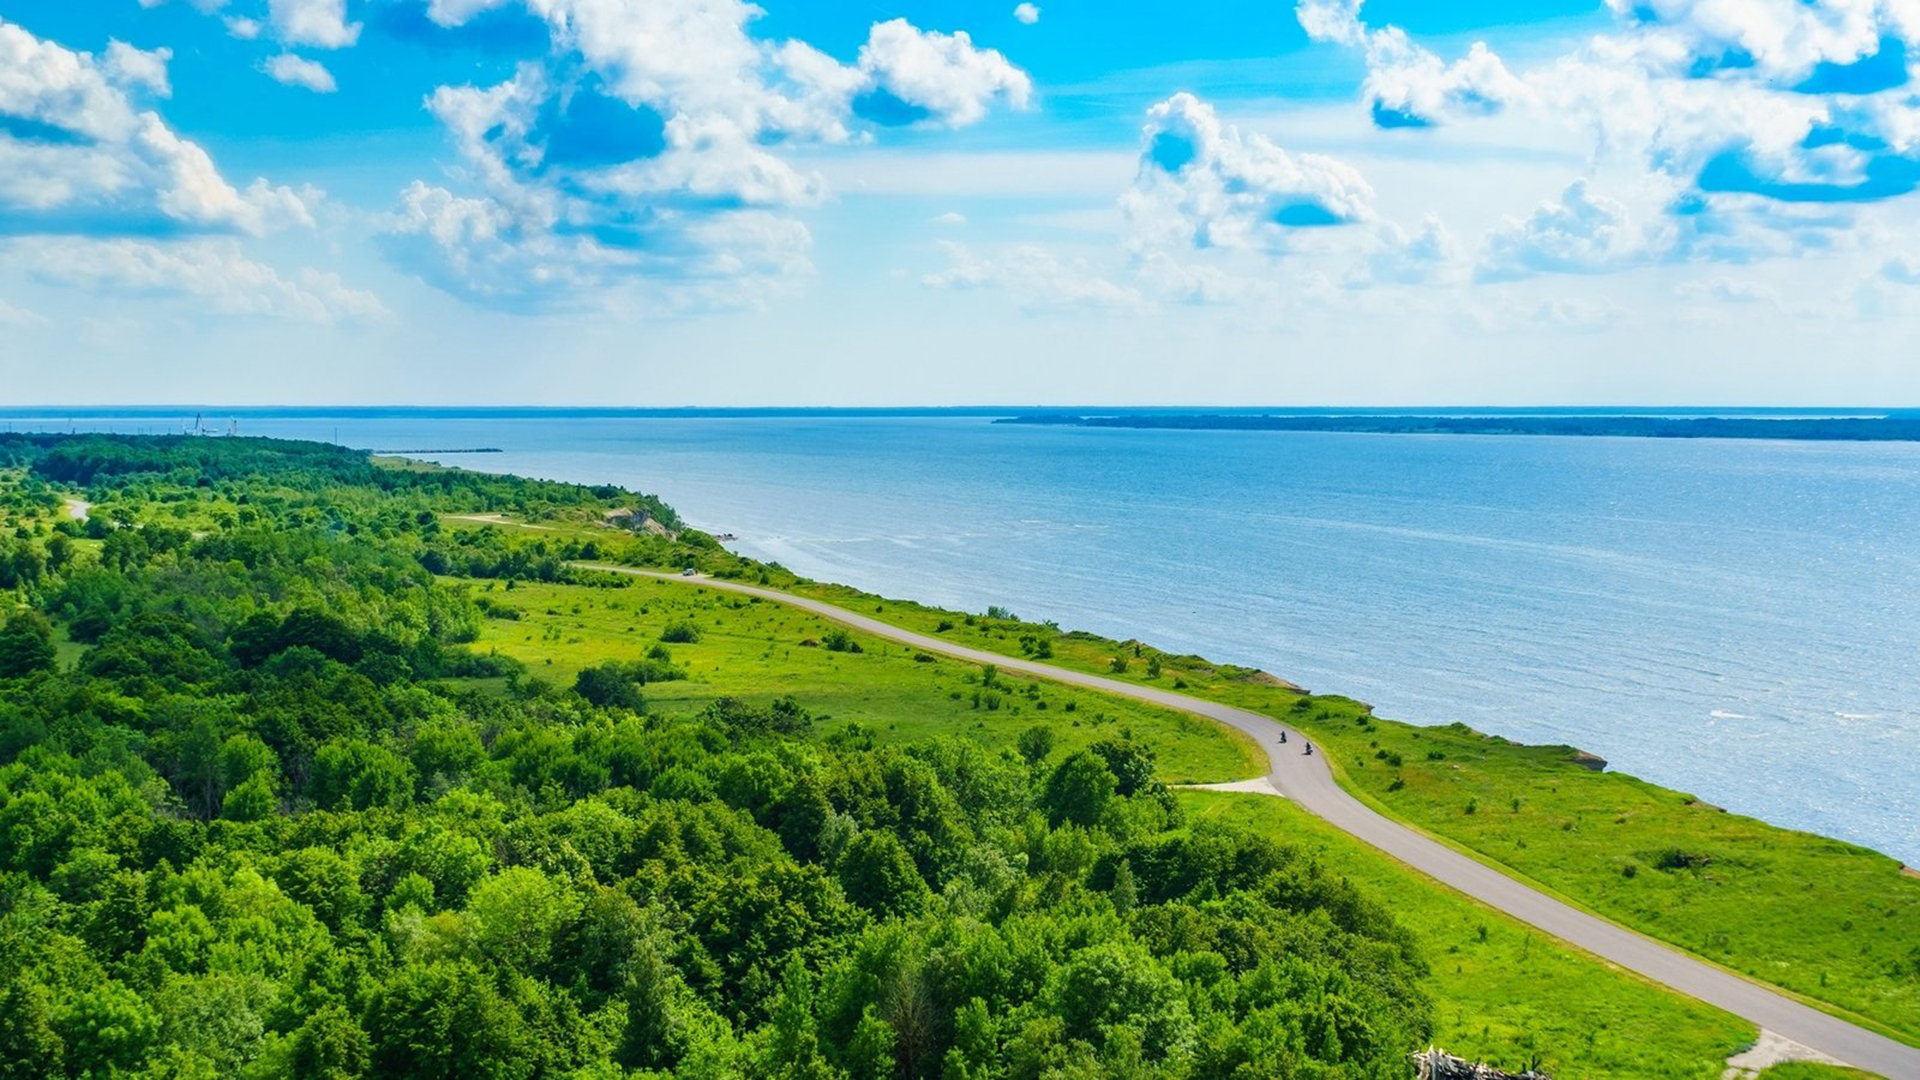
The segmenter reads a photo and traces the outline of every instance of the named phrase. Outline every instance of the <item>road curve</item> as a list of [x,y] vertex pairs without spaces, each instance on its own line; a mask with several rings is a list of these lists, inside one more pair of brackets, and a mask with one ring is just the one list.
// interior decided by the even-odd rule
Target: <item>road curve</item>
[[[1497,870],[1379,814],[1339,787],[1321,754],[1304,755],[1305,736],[1262,714],[1186,695],[981,650],[904,629],[817,599],[700,575],[690,577],[610,565],[581,563],[581,568],[697,584],[787,604],[872,635],[933,653],[1208,717],[1246,733],[1263,748],[1272,767],[1267,779],[1273,790],[1367,844],[1449,886],[1565,942],[1847,1064],[1897,1080],[1920,1080],[1920,1050],[1826,1013],[1546,895]],[[1281,745],[1283,731],[1292,741]]]

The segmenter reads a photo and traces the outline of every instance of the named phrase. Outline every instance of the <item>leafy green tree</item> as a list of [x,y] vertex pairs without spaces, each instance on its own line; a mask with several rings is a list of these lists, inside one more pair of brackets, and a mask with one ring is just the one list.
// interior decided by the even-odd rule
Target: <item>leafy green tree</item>
[[220,817],[224,820],[239,822],[259,822],[272,817],[277,810],[278,802],[272,773],[261,769],[226,793],[221,804]]
[[367,1034],[340,1003],[329,1003],[308,1016],[294,1033],[290,1058],[290,1071],[294,1080],[356,1080],[366,1074],[370,1064],[370,1049]]
[[925,910],[931,894],[904,845],[892,834],[867,830],[852,839],[841,854],[838,875],[849,901],[883,915],[913,915]]
[[316,754],[308,787],[309,796],[317,806],[328,809],[346,808],[363,811],[374,806],[404,806],[412,801],[414,793],[414,773],[408,762],[382,747],[357,739],[335,739],[321,746]]
[[364,1021],[370,1044],[370,1061],[374,1075],[420,1080],[526,1080],[536,1075],[537,1049],[523,1017],[504,999],[487,973],[466,961],[444,961],[400,967],[375,989]]
[[55,667],[56,653],[50,624],[38,612],[23,611],[12,614],[0,628],[0,679],[23,677],[37,672],[50,671]]
[[1036,765],[1051,755],[1055,744],[1055,736],[1053,730],[1045,725],[1036,725],[1023,730],[1018,739],[1018,750],[1024,760],[1030,765]]
[[573,691],[598,708],[619,707],[639,714],[646,712],[646,702],[641,690],[642,680],[638,678],[634,666],[618,662],[610,662],[584,669],[577,674]]
[[1068,823],[1091,827],[1099,822],[1116,791],[1117,781],[1100,756],[1085,750],[1070,755],[1059,764],[1047,779],[1042,799],[1052,825]]

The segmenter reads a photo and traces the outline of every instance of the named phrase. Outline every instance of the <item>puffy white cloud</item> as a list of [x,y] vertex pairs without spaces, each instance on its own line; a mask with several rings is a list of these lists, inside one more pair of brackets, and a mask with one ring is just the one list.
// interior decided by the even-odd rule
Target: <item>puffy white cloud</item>
[[967,217],[959,212],[949,211],[937,215],[930,219],[931,223],[948,227],[959,227],[967,224]]
[[346,0],[268,0],[268,21],[278,41],[290,46],[307,46],[332,49],[352,46],[357,42],[362,28],[360,23],[347,23]]
[[1428,127],[1460,115],[1482,115],[1498,112],[1526,96],[1527,88],[1483,42],[1475,42],[1466,55],[1450,64],[1416,43],[1399,27],[1369,28],[1360,18],[1362,0],[1299,0],[1295,15],[1311,39],[1362,49],[1369,69],[1362,90],[1376,125],[1383,127]]
[[1289,234],[1300,229],[1364,221],[1373,217],[1373,190],[1356,168],[1322,154],[1291,154],[1257,133],[1247,134],[1220,120],[1211,106],[1184,91],[1150,108],[1142,134],[1142,149],[1135,182],[1120,203],[1139,249],[1194,248],[1281,250]]
[[1039,21],[1041,14],[1041,9],[1033,3],[1023,2],[1016,5],[1013,12],[1014,18],[1021,23],[1027,25],[1034,25]]
[[156,77],[164,84],[164,56],[130,49],[112,51],[103,59],[39,39],[15,25],[0,21],[0,115],[15,121],[10,132],[0,134],[0,206],[22,211],[33,226],[46,231],[236,230],[255,234],[286,225],[313,225],[306,197],[260,179],[242,191],[223,178],[204,149],[175,133],[156,112],[138,106],[132,92],[154,92]]
[[1364,44],[1367,31],[1360,18],[1361,0],[1299,0],[1296,6],[1296,18],[1311,40],[1356,46]]
[[923,284],[930,288],[945,290],[998,289],[1010,293],[1024,310],[1071,308],[1129,308],[1139,306],[1142,298],[1136,290],[1114,283],[1082,262],[1067,262],[1038,245],[1017,245],[991,256],[982,256],[966,245],[944,241],[939,245],[949,260],[945,269],[923,276]]
[[1372,284],[1424,284],[1456,278],[1467,265],[1465,249],[1437,216],[1428,215],[1416,233],[1410,233],[1394,222],[1383,222],[1376,228],[1377,248],[1346,281],[1351,288]]
[[976,48],[965,30],[949,34],[920,30],[901,18],[874,25],[858,59],[858,68],[870,77],[874,91],[886,94],[950,126],[963,126],[982,120],[993,102],[1002,98],[1018,109],[1027,107],[1032,88],[1030,78],[996,50]]
[[1474,43],[1465,56],[1449,64],[1412,42],[1396,27],[1373,34],[1368,45],[1370,71],[1363,88],[1376,124],[1383,127],[1431,126],[1445,118],[1496,113],[1527,96],[1527,88],[1482,41]]
[[189,297],[205,302],[210,310],[219,314],[263,316],[321,323],[385,318],[387,310],[372,293],[347,287],[336,275],[304,269],[290,281],[271,267],[247,257],[236,239],[204,238],[158,243],[129,239],[26,238],[9,243],[7,254],[37,278],[55,284],[144,295]]
[[482,12],[506,5],[512,0],[429,0],[427,14],[429,19],[442,27],[453,28],[464,25]]
[[[766,42],[747,33],[759,9],[738,0],[523,0],[550,28],[557,56],[521,66],[512,79],[490,87],[440,87],[428,102],[460,153],[463,177],[473,189],[458,195],[432,185],[409,190],[390,250],[439,286],[470,297],[506,297],[518,279],[530,304],[557,302],[572,288],[648,277],[673,283],[676,297],[716,292],[717,282],[692,291],[685,282],[736,273],[745,296],[760,295],[768,277],[805,271],[806,229],[782,215],[823,201],[826,183],[789,160],[795,146],[867,142],[882,128],[907,124],[961,126],[981,120],[996,102],[1023,107],[1031,95],[1031,80],[996,51],[977,48],[965,33],[928,33],[900,20],[874,24],[854,63],[843,63],[801,41]],[[435,0],[427,16],[440,25],[456,26],[499,4],[491,0]],[[424,223],[448,215],[489,227],[456,243],[420,242],[446,233]]]
[[285,53],[270,58],[263,63],[262,70],[276,81],[286,85],[304,88],[317,93],[334,93],[337,88],[334,78],[328,69],[319,62]]
[[224,24],[230,36],[244,40],[252,40],[258,38],[263,29],[261,23],[255,19],[243,17],[229,17],[224,20]]
[[1483,280],[1511,280],[1543,273],[1601,273],[1624,269],[1647,261],[1657,252],[1657,242],[1635,223],[1625,204],[1591,191],[1586,180],[1580,180],[1571,185],[1559,200],[1543,204],[1524,220],[1509,220],[1506,226],[1490,235],[1476,273]]
[[1812,76],[1820,65],[1850,66],[1880,56],[1889,37],[1909,44],[1920,40],[1920,7],[1907,0],[1606,0],[1628,30],[1630,47],[1648,64],[1676,75],[1702,75],[1720,72],[1739,72],[1777,82],[1796,81]]
[[142,50],[117,40],[111,40],[101,65],[102,72],[109,80],[120,86],[131,89],[144,89],[161,98],[170,97],[171,89],[167,66],[172,56],[171,49]]

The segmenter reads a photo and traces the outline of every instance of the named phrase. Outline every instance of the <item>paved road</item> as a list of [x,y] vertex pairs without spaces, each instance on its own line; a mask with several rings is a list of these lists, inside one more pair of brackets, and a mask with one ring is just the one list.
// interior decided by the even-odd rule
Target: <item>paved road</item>
[[[1920,1050],[1837,1018],[1550,897],[1505,874],[1377,813],[1339,787],[1320,754],[1304,755],[1305,736],[1264,715],[1191,696],[967,647],[936,637],[915,633],[822,601],[706,576],[688,577],[599,564],[581,564],[586,568],[692,583],[755,596],[800,608],[872,635],[930,652],[1205,716],[1245,732],[1264,749],[1273,768],[1267,778],[1272,790],[1348,833],[1425,874],[1545,932],[1651,980],[1719,1008],[1833,1058],[1895,1080],[1920,1080]],[[1291,741],[1279,742],[1283,730]]]

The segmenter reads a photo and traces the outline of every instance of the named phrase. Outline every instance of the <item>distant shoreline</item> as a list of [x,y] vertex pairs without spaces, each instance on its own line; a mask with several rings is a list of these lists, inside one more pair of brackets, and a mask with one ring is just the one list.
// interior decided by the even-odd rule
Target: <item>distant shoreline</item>
[[1920,442],[1920,415],[1836,416],[1537,415],[1211,414],[1189,413],[1090,415],[1037,413],[995,420],[996,424],[1188,431],[1260,431],[1450,435],[1508,435],[1870,442]]

